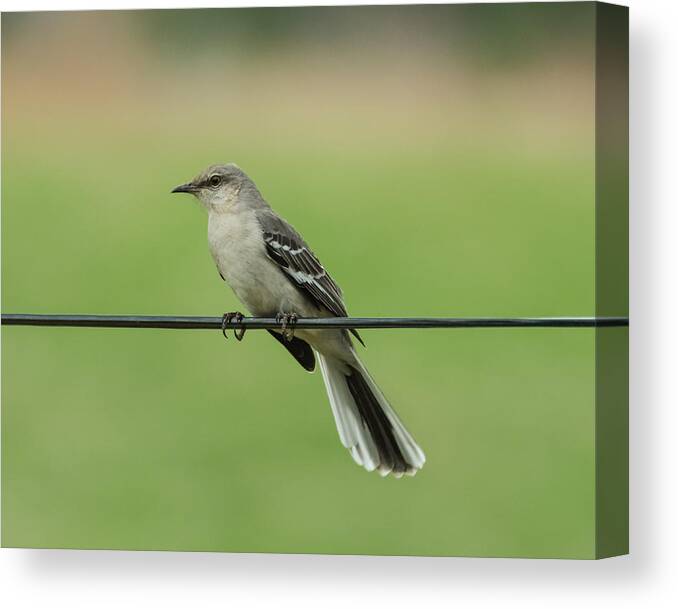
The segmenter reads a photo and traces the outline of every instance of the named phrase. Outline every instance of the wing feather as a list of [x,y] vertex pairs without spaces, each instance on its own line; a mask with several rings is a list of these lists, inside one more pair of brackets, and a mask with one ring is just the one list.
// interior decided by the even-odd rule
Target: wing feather
[[[281,269],[296,286],[305,291],[310,298],[318,305],[338,317],[347,317],[348,313],[344,304],[341,290],[302,238],[290,225],[270,212],[259,217],[267,252],[269,256]],[[351,329],[352,334],[364,345],[357,331]]]

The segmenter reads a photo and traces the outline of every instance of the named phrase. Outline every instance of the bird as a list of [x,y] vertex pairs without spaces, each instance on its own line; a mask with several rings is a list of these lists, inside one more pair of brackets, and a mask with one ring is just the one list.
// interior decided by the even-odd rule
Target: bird
[[[342,291],[298,232],[272,209],[250,177],[234,163],[211,165],[190,181],[175,187],[171,192],[192,194],[208,213],[207,232],[209,250],[221,277],[253,316],[276,318],[281,325],[270,333],[296,360],[307,372],[313,372],[318,361],[340,440],[356,463],[368,471],[377,471],[382,477],[390,474],[397,478],[415,475],[424,465],[426,456],[402,422],[359,358],[352,340],[365,344],[356,330],[294,328],[299,317],[348,317]],[[222,331],[231,320],[242,321],[242,312],[224,313]],[[236,330],[236,337],[240,340],[245,332]]]

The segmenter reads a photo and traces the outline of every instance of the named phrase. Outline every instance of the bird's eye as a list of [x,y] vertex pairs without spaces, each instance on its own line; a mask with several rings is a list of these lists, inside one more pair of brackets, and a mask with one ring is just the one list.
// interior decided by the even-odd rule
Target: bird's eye
[[209,178],[209,182],[210,186],[215,187],[219,186],[221,182],[221,177],[218,175],[213,175]]

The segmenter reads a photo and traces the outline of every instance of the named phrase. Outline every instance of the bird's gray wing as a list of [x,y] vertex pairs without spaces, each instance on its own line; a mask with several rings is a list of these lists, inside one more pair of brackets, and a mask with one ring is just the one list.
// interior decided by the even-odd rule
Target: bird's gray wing
[[[306,243],[293,227],[269,210],[257,215],[262,228],[264,241],[268,255],[297,287],[301,289],[319,306],[324,308],[337,317],[347,317],[348,313],[344,304],[341,290],[325,269]],[[351,333],[364,345],[364,343],[356,330],[351,329]]]

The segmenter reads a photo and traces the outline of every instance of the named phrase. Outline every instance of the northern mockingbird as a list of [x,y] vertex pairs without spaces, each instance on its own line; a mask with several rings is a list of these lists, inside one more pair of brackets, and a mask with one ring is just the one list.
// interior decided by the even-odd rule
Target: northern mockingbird
[[[193,194],[208,212],[208,237],[209,249],[223,280],[228,284],[253,316],[276,317],[282,321],[282,329],[269,331],[307,371],[313,372],[317,355],[340,439],[357,463],[369,471],[377,470],[381,475],[414,475],[425,463],[425,455],[400,420],[356,354],[349,332],[342,330],[293,329],[297,317],[346,317],[347,313],[340,289],[296,230],[272,210],[250,178],[234,164],[211,166],[191,181],[175,188],[172,192]],[[241,313],[229,313],[224,318],[242,317]],[[350,330],[354,337],[363,343],[356,330]]]

